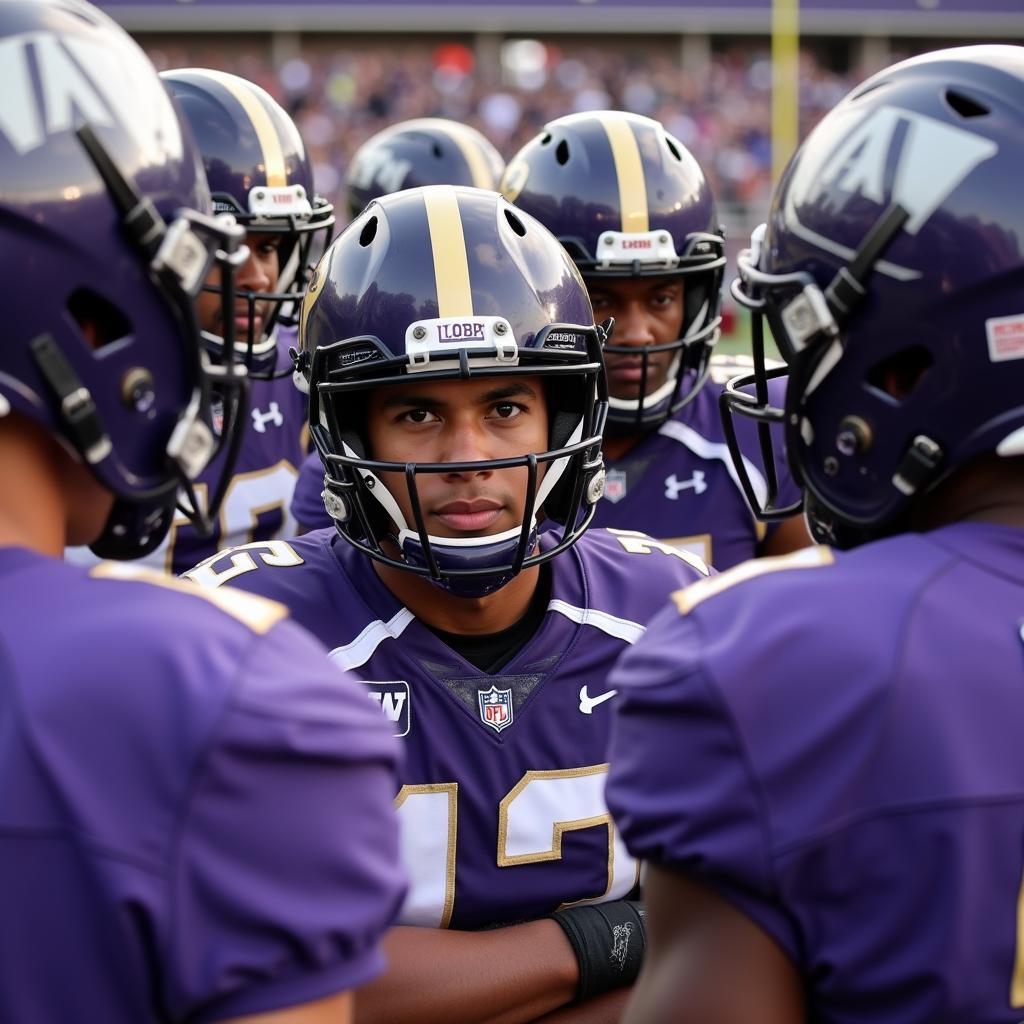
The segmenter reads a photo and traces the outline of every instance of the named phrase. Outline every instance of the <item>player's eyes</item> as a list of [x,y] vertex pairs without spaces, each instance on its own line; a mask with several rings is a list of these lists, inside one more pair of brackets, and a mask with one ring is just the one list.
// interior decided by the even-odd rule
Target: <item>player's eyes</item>
[[398,418],[400,421],[409,423],[420,424],[436,421],[438,418],[435,414],[425,409],[411,409],[401,414]]
[[510,402],[501,402],[493,406],[492,409],[497,418],[507,420],[516,418],[524,412],[524,407],[516,403]]

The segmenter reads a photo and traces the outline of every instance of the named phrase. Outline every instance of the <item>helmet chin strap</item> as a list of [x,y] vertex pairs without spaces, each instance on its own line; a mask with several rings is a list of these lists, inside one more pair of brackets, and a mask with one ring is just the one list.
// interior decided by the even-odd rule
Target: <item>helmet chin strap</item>
[[[254,358],[264,357],[276,349],[277,339],[277,325],[275,324],[273,330],[260,340],[254,340],[252,348],[252,354]],[[224,337],[215,333],[203,330],[202,334],[203,340],[211,351],[215,352],[224,347]],[[236,340],[233,345],[237,357],[243,357],[249,355],[249,348],[246,342]]]
[[296,240],[286,261],[279,271],[277,285],[275,290],[279,292],[289,292],[295,280],[300,266],[300,260],[302,245],[299,240]]
[[642,407],[644,411],[655,408],[662,402],[670,398],[675,390],[682,356],[682,352],[677,352],[673,358],[665,383],[654,391],[644,395],[642,399],[622,399],[609,395],[609,405],[613,410],[635,412]]

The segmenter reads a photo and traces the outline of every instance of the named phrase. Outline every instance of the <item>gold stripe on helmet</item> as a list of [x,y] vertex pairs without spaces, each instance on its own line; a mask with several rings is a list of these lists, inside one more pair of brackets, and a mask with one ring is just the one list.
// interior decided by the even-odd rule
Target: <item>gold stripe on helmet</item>
[[262,155],[267,180],[266,184],[270,187],[287,187],[286,163],[283,150],[277,130],[269,112],[256,95],[243,85],[233,76],[210,70],[204,72],[227,89],[243,108],[254,129]]
[[597,115],[609,139],[618,180],[620,207],[622,220],[621,231],[628,233],[638,233],[650,231],[646,182],[639,147],[629,122],[618,113],[602,113]]
[[491,168],[477,144],[476,138],[461,124],[454,122],[449,125],[444,125],[443,129],[451,138],[461,153],[467,164],[472,178],[472,183],[474,187],[492,191],[496,190],[497,185]]
[[467,254],[457,195],[452,187],[444,185],[424,187],[423,192],[433,259],[439,317],[472,316],[474,312]]
[[300,350],[308,350],[309,346],[307,338],[307,324],[310,313],[313,307],[322,295],[322,287],[326,272],[327,257],[320,260],[313,273],[300,303],[299,326],[297,338]]

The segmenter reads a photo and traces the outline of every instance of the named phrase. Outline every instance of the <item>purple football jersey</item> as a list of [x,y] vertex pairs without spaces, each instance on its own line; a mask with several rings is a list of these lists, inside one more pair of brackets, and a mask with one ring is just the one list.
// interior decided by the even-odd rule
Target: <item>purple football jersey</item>
[[[402,606],[378,578],[372,562],[331,530],[315,532],[290,543],[276,542],[221,553],[186,575],[201,585],[215,587],[225,582],[278,600],[331,651],[331,659],[357,676],[403,739],[405,763],[397,799],[405,862],[413,884],[400,920],[413,925],[470,928],[505,924],[546,914],[571,901],[621,898],[635,886],[638,871],[612,826],[603,797],[613,690],[606,678],[617,655],[637,639],[671,591],[700,577],[704,570],[691,556],[632,531],[593,531],[550,563],[551,595],[545,619],[531,640],[498,672],[488,674],[463,659]],[[545,548],[556,541],[550,532],[540,539]]]
[[324,488],[324,468],[318,453],[314,450],[307,455],[300,468],[292,497],[290,510],[291,516],[298,528],[307,532],[334,526],[334,522],[327,513],[322,496]]
[[778,941],[805,980],[811,1019],[824,1022],[887,1024],[1020,1021],[1024,1014],[1024,887],[1024,704],[1020,683],[1024,645],[1024,531],[985,524],[958,524],[927,534],[908,534],[841,554],[814,547],[782,559],[758,560],[682,592],[617,666],[609,684],[619,690],[607,799],[633,855],[690,872],[734,902]]
[[[715,357],[716,379],[709,379],[697,396],[673,417],[647,435],[620,459],[606,461],[607,471],[604,497],[598,506],[593,525],[636,529],[694,553],[719,571],[756,556],[758,545],[775,526],[757,522],[746,500],[728,450],[719,412],[719,398],[727,378],[749,371],[749,366]],[[736,417],[737,433],[755,490],[763,497],[765,483],[755,422],[747,417]],[[785,463],[776,465],[781,503],[790,504],[800,496]],[[784,381],[772,381],[772,400],[782,405]],[[781,438],[776,450],[782,451]]]
[[282,606],[227,589],[212,595],[131,564],[101,563],[89,571],[18,548],[0,548],[0,877],[0,1020],[7,1022],[211,1022],[315,1000],[363,983],[383,969],[377,941],[399,909],[404,892],[392,798],[399,748],[354,681],[325,660],[323,649],[290,622]]
[[[307,447],[307,397],[295,387],[290,375],[273,380],[250,381],[250,406],[236,466],[221,508],[219,522],[211,539],[200,538],[184,516],[177,516],[163,542],[139,563],[172,574],[180,574],[225,546],[294,535],[297,529],[290,513],[291,496]],[[210,481],[219,479],[222,455],[205,468],[195,484],[200,502],[208,500]],[[281,328],[278,333],[278,370],[291,366],[287,348],[295,343],[294,328]],[[87,548],[69,549],[68,560],[81,565],[94,565],[98,561]]]

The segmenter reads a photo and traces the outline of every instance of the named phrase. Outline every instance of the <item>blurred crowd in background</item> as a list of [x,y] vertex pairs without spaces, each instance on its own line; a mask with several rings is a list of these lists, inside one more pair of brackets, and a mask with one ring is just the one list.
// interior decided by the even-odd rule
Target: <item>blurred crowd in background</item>
[[[206,40],[195,45],[159,43],[147,47],[159,69],[192,65],[214,66],[243,76],[265,87],[296,118],[310,151],[319,192],[336,200],[342,199],[344,174],[353,153],[366,138],[394,122],[427,115],[451,118],[480,128],[507,159],[552,118],[574,111],[615,108],[655,117],[687,145],[705,168],[729,229],[747,229],[763,215],[770,189],[770,55],[766,45],[734,43],[713,52],[699,72],[685,67],[678,54],[593,46],[584,48],[523,39],[501,44],[497,68],[484,67],[470,46],[454,42],[339,47],[320,52],[306,48],[275,65],[270,56],[251,50],[231,52]],[[828,69],[813,52],[804,51],[801,64],[801,135],[848,91],[859,76]]]

